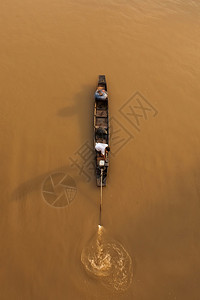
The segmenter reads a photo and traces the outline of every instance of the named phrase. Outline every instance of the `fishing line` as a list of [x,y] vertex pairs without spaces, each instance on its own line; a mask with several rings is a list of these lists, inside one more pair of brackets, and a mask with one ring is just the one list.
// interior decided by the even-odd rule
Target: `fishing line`
[[102,197],[103,199],[102,195],[103,197],[102,192],[102,188],[103,174],[103,169],[101,169],[101,193],[100,208],[100,216],[99,225],[102,226],[101,222],[102,222],[101,218],[102,220],[102,204],[103,200]]

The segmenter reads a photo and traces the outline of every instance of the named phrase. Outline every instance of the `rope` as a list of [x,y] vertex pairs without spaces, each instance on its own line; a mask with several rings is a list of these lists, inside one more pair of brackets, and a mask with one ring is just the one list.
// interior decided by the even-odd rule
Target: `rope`
[[101,227],[101,221],[102,207],[102,202],[103,201],[102,197],[103,199],[102,194],[102,188],[103,174],[103,169],[101,169],[101,195],[100,208],[100,224],[99,224]]

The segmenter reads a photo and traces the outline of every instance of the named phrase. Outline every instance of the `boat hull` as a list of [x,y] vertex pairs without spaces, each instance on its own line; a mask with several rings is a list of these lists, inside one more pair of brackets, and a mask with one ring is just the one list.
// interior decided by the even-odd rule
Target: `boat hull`
[[[96,99],[95,97],[94,110],[94,148],[96,143],[101,143],[110,145],[109,144],[110,137],[109,118],[109,109],[108,102],[109,104],[109,99],[108,96],[106,100]],[[99,188],[101,185],[101,170],[103,170],[103,174],[102,183],[103,186],[106,186],[107,180],[107,176],[109,163],[108,152],[105,158],[101,156],[99,152],[95,150],[95,154],[96,180],[96,184]],[[105,75],[99,75],[98,86],[98,88],[106,91],[107,93],[107,85]],[[101,165],[104,164],[103,166]]]

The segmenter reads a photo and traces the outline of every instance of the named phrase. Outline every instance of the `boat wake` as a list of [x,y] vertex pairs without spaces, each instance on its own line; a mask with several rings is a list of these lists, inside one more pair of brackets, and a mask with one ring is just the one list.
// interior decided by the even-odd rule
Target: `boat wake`
[[106,235],[104,227],[99,227],[97,234],[93,237],[88,246],[83,249],[81,256],[81,260],[87,271],[100,279],[101,279],[102,283],[108,287],[117,291],[123,291],[127,290],[130,285],[132,281],[133,273],[132,261],[130,256],[124,248],[119,242],[109,239]]

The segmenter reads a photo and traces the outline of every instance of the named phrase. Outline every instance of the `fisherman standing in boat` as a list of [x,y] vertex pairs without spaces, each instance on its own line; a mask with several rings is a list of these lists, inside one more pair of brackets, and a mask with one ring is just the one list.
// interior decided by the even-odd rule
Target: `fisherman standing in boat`
[[98,87],[95,93],[95,98],[99,100],[106,100],[108,96],[107,97],[107,93],[103,87]]
[[96,143],[95,146],[96,151],[101,152],[101,156],[105,157],[104,158],[104,159],[106,158],[106,154],[110,151],[110,146],[109,148],[108,144],[100,143]]

